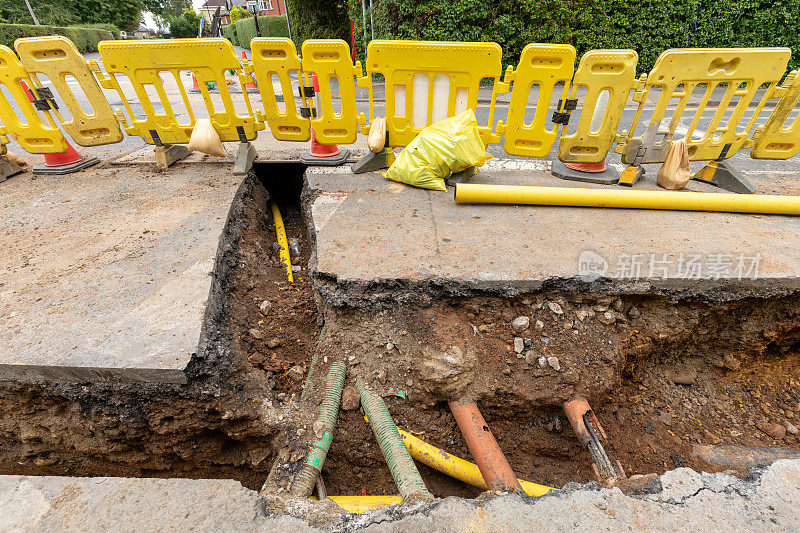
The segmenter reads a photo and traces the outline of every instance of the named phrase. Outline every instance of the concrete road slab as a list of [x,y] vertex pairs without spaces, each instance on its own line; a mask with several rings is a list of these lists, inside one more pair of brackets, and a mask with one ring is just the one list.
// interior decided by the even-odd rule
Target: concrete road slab
[[[264,514],[259,510],[258,495],[232,480],[149,479],[113,478],[91,478],[0,476],[0,502],[5,510],[0,515],[0,529],[7,531],[210,531],[256,531],[261,524],[258,518]],[[292,523],[287,516],[284,521]]]
[[183,371],[198,346],[216,253],[229,209],[240,181],[216,165],[177,166],[166,173],[130,167],[106,167],[64,176],[34,177],[27,172],[0,185],[0,378],[8,379],[35,377],[96,380],[108,379],[185,382]]
[[451,497],[426,504],[401,504],[356,515],[331,514],[321,505],[291,500],[274,510],[256,493],[231,480],[99,478],[0,476],[0,530],[7,531],[268,531],[272,532],[347,531],[390,532],[422,531],[435,532],[508,531],[685,531],[688,522],[694,531],[796,531],[800,523],[800,484],[800,461],[781,460],[742,479],[724,474],[705,474],[681,467],[642,484],[637,495],[624,495],[619,488],[607,489],[590,485],[571,484],[537,499],[510,494],[480,501]]
[[[388,181],[378,173],[354,175],[346,168],[306,170],[309,186],[315,195],[311,209],[316,235],[316,277],[347,284],[392,281],[468,284],[472,288],[521,291],[538,289],[547,283],[572,283],[598,280],[584,260],[597,260],[600,279],[628,292],[663,290],[698,292],[723,289],[773,291],[800,287],[800,250],[794,245],[800,226],[800,217],[671,211],[467,204],[453,202],[453,192],[427,191]],[[588,185],[551,177],[547,161],[492,160],[470,181],[476,183],[581,187]],[[781,181],[758,189],[797,195],[797,177],[782,176]],[[648,179],[636,185],[636,189],[658,189],[654,182],[655,169],[648,170]],[[698,191],[717,192],[714,187],[692,182],[688,188]]]

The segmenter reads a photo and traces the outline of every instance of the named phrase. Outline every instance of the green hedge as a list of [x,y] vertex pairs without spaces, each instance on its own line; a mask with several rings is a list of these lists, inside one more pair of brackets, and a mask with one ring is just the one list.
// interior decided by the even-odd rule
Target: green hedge
[[[341,39],[350,44],[350,21],[348,17],[348,2],[337,0],[285,0],[291,22],[292,36],[298,50],[304,41],[310,39]],[[348,0],[352,3],[356,0]]]
[[[479,41],[498,42],[503,48],[503,64],[516,64],[522,48],[529,43],[569,43],[576,47],[579,59],[586,50],[605,48],[633,48],[640,56],[638,72],[648,72],[663,49],[684,47],[730,47],[787,46],[793,48],[792,68],[800,67],[800,0],[598,0],[497,0],[490,2],[479,0],[379,0],[374,3],[375,38],[426,40]],[[348,0],[350,18],[354,20],[359,55],[363,60],[364,46],[361,0]]]
[[222,26],[223,35],[235,45],[240,46],[237,35],[236,31],[236,27],[235,23]]
[[13,48],[14,40],[24,37],[41,36],[61,35],[70,39],[81,53],[96,52],[98,43],[104,40],[111,40],[115,38],[114,33],[106,29],[87,27],[67,27],[36,25],[12,24],[0,24],[0,44]]
[[[257,36],[255,22],[257,18],[262,37],[288,37],[289,33],[286,21],[285,16],[274,15],[270,16],[248,17],[228,26],[235,26],[234,30],[235,40],[231,39],[234,44],[249,49],[251,40]],[[227,33],[225,36],[229,38]]]
[[82,28],[86,28],[99,30],[103,30],[111,32],[113,36],[113,39],[117,40],[120,39],[121,31],[118,27],[113,24],[109,23],[93,23],[89,24],[84,24],[76,25]]

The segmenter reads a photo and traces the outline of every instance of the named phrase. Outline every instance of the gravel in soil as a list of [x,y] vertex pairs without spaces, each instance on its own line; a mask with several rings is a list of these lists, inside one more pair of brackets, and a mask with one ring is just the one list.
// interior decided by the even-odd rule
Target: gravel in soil
[[[778,441],[761,429],[765,422],[786,428],[797,424],[800,413],[800,355],[790,344],[777,354],[763,349],[751,356],[721,350],[712,356],[694,357],[665,350],[663,357],[635,358],[624,347],[639,342],[648,311],[647,302],[635,306],[612,298],[577,303],[533,296],[524,304],[540,310],[519,321],[520,310],[511,305],[498,305],[487,313],[484,300],[464,301],[462,309],[450,313],[459,305],[434,306],[411,313],[405,326],[424,342],[446,351],[453,340],[465,349],[479,342],[485,349],[483,365],[490,376],[512,381],[532,373],[579,372],[580,382],[568,377],[575,390],[588,387],[595,411],[608,436],[607,450],[612,460],[619,460],[628,475],[658,473],[680,466],[716,472],[725,468],[701,462],[691,455],[693,443],[800,448],[797,436],[788,432]],[[264,260],[251,262],[250,281],[238,296],[247,304],[238,326],[238,339],[253,365],[273,375],[279,401],[299,395],[319,333],[319,315],[306,271],[311,250],[303,217],[296,203],[277,194],[289,238],[299,238],[302,254],[292,261],[299,268],[294,285],[286,282],[285,267],[279,262],[271,219],[267,222],[266,238],[258,225],[244,227],[261,246]],[[482,412],[516,473],[523,479],[554,486],[595,480],[588,452],[581,448],[557,400],[552,403],[522,405],[498,393],[488,401],[481,401]],[[341,412],[323,473],[329,494],[393,494],[397,492],[372,432],[359,408]],[[471,456],[446,405],[440,401],[412,401],[425,395],[411,367],[393,368],[390,361],[381,361],[384,385],[407,390],[413,399],[409,401],[390,395],[385,398],[397,425],[449,452],[471,461]],[[427,485],[436,496],[476,497],[480,491],[418,464]],[[651,336],[662,341],[670,334],[687,335],[686,330],[663,328]],[[368,351],[347,362],[364,372]],[[594,387],[582,372],[588,366],[599,368]],[[372,338],[372,344],[386,346],[388,340]],[[496,385],[486,384],[502,392],[505,384]],[[515,337],[524,339],[521,352]],[[668,323],[664,314],[659,323]]]
[[244,224],[245,241],[254,243],[251,257],[247,261],[248,268],[245,275],[249,280],[236,288],[242,292],[233,298],[244,302],[234,332],[240,346],[254,367],[270,374],[274,379],[276,399],[288,401],[293,394],[299,395],[319,333],[318,314],[308,276],[308,265],[311,247],[297,201],[292,199],[291,191],[280,189],[271,191],[281,211],[288,239],[298,241],[300,255],[291,255],[294,283],[289,283],[286,266],[281,262],[271,210],[267,207],[268,220],[261,222],[249,221]]
[[[800,448],[797,437],[788,432],[799,408],[800,358],[789,335],[779,351],[773,343],[754,345],[751,352],[721,350],[694,357],[665,344],[652,349],[651,338],[665,339],[672,330],[681,345],[687,332],[673,320],[667,329],[663,308],[649,309],[648,303],[615,311],[618,320],[607,324],[584,316],[577,330],[574,318],[565,315],[569,304],[552,309],[532,302],[546,312],[536,314],[522,333],[512,325],[521,310],[497,305],[487,312],[487,302],[466,302],[460,312],[456,306],[434,304],[399,326],[414,331],[414,338],[443,351],[455,343],[467,350],[481,344],[481,377],[471,382],[495,392],[479,398],[482,411],[516,473],[523,479],[559,487],[571,481],[586,482],[595,480],[588,452],[581,448],[559,404],[561,399],[553,388],[547,398],[550,376],[562,376],[571,369],[580,368],[581,381],[575,385],[590,394],[593,406],[608,436],[607,450],[612,460],[619,460],[628,475],[661,473],[681,465],[712,472],[726,468],[705,463],[692,456],[692,445],[701,443]],[[368,332],[372,342],[361,341],[360,349],[347,348],[360,356],[350,363],[361,375],[372,376],[372,386],[386,394],[392,386],[408,393],[408,401],[389,395],[386,399],[396,423],[439,447],[469,460],[470,454],[444,402],[432,402],[410,359],[389,355],[408,348],[401,339],[377,337],[385,332],[379,328]],[[324,474],[332,494],[384,494],[395,490],[370,430],[358,411],[342,413]],[[436,496],[467,496],[475,490],[420,469]],[[513,344],[514,335],[549,339],[529,348],[535,355],[518,357]],[[510,393],[520,383],[539,387],[540,402],[521,402]],[[787,429],[778,441],[764,431],[764,422]],[[559,372],[547,358],[557,355],[564,369]],[[613,302],[592,305],[605,315],[604,307],[622,306]],[[605,366],[595,380],[585,369]],[[370,344],[382,352],[372,360]],[[636,353],[630,346],[646,346],[646,352]],[[547,405],[555,396],[558,403]],[[532,375],[542,375],[528,383]],[[645,308],[645,319],[638,307]]]

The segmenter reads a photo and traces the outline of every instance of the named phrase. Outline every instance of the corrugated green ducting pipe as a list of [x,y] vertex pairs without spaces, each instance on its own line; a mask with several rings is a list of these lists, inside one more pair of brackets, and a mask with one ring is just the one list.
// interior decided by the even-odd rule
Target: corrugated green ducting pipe
[[356,380],[356,387],[361,397],[361,404],[367,417],[390,470],[399,492],[403,499],[411,498],[413,500],[432,501],[435,497],[427,490],[416,466],[404,444],[397,428],[382,398],[367,387],[359,375]]
[[342,360],[333,362],[329,371],[318,421],[323,423],[324,431],[321,437],[313,443],[300,472],[296,476],[292,485],[291,494],[298,497],[308,497],[312,494],[317,478],[321,471],[333,438],[333,433],[340,408],[341,400],[346,374],[346,365]]

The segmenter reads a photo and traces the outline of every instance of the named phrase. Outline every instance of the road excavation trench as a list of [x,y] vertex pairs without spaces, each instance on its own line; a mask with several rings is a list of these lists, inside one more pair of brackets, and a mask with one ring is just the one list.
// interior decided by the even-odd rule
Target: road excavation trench
[[[201,347],[187,370],[188,385],[17,382],[3,384],[0,399],[0,470],[3,474],[233,478],[256,490],[262,485],[279,451],[299,465],[311,440],[320,394],[312,394],[301,406],[300,393],[308,380],[320,391],[331,362],[342,357],[348,365],[347,396],[357,374],[383,396],[398,426],[457,456],[473,460],[445,402],[451,398],[475,400],[518,477],[550,486],[595,480],[589,455],[579,444],[560,406],[576,395],[587,397],[608,437],[606,450],[612,460],[619,460],[627,475],[659,473],[681,466],[716,472],[730,467],[703,462],[691,452],[699,444],[800,448],[796,427],[800,413],[800,301],[793,295],[715,301],[659,294],[631,296],[558,287],[511,298],[469,289],[404,298],[405,285],[386,283],[380,299],[359,298],[359,287],[338,286],[337,280],[314,274],[314,243],[308,207],[316,192],[304,188],[302,165],[258,164],[238,193],[221,242]],[[369,427],[352,396],[341,411],[323,476],[329,494],[397,494],[396,488]],[[301,254],[293,258],[295,283],[289,284],[278,253],[269,199],[281,207],[288,237],[298,241]],[[435,496],[477,497],[480,491],[419,464],[425,484]],[[318,349],[319,369],[309,377],[311,358]]]

